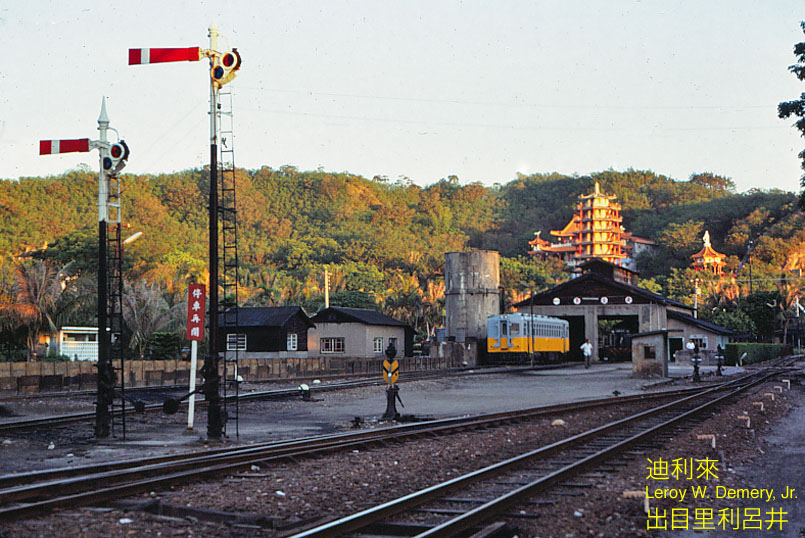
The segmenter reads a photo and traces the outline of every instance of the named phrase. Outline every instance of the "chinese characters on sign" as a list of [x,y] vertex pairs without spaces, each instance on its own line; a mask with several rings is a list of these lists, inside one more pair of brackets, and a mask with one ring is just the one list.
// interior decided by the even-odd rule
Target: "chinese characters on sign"
[[206,290],[204,284],[190,284],[188,291],[187,328],[186,339],[191,340],[202,341],[204,338],[204,322],[205,308]]

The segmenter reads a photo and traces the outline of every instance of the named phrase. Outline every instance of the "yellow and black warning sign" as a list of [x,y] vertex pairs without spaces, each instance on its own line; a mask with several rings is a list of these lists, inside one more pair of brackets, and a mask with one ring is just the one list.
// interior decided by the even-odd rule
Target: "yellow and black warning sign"
[[387,359],[383,361],[383,378],[390,386],[395,384],[398,379],[399,375],[399,364],[397,360],[390,361]]

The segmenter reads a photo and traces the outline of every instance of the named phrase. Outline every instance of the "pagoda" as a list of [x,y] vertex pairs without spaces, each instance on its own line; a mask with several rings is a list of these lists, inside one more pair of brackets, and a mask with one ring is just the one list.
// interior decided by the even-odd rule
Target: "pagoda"
[[703,238],[703,248],[698,252],[690,256],[693,259],[692,266],[695,270],[709,270],[716,274],[722,274],[725,263],[725,255],[717,252],[711,247],[709,231],[705,231]]
[[550,257],[559,257],[571,266],[577,266],[591,259],[599,259],[621,266],[627,257],[626,239],[628,235],[622,227],[621,206],[615,202],[616,196],[601,193],[599,183],[595,181],[594,192],[588,195],[580,195],[575,214],[569,223],[561,230],[556,230],[549,232],[560,240],[560,243],[552,243],[539,237],[539,231],[536,238],[528,243],[532,248],[530,254],[539,256],[543,259]]

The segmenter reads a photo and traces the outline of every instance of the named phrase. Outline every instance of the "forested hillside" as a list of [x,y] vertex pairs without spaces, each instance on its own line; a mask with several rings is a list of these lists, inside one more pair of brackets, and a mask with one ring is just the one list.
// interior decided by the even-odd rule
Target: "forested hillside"
[[[523,293],[522,281],[543,289],[567,277],[560,262],[536,262],[527,256],[528,242],[539,229],[543,238],[568,223],[579,195],[591,192],[597,180],[603,192],[615,194],[622,205],[625,230],[658,242],[657,254],[639,259],[644,285],[686,301],[690,300],[689,255],[701,248],[701,234],[709,229],[714,248],[729,255],[729,270],[735,269],[753,239],[752,266],[756,275],[778,275],[802,267],[805,241],[802,218],[793,193],[763,190],[735,193],[731,180],[705,172],[682,182],[650,171],[604,171],[585,176],[534,174],[489,187],[476,183],[464,183],[452,176],[423,188],[405,180],[368,179],[346,173],[302,171],[288,166],[238,171],[238,192],[242,302],[250,305],[301,304],[312,314],[323,304],[324,268],[330,269],[332,303],[361,306],[373,305],[406,320],[423,332],[442,320],[443,252],[471,248],[491,249],[501,251],[503,284],[511,297]],[[72,279],[71,288],[94,280],[97,234],[97,175],[88,171],[71,171],[61,176],[0,181],[0,306],[0,316],[9,319],[10,305],[19,304],[20,265],[44,263]],[[141,230],[144,237],[126,248],[126,278],[133,284],[139,281],[168,307],[180,304],[188,281],[206,279],[208,170],[193,170],[156,176],[123,176],[125,236]],[[90,292],[80,306],[63,309],[60,319],[92,323]],[[15,324],[7,320],[3,325],[7,330]],[[27,250],[28,257],[14,258]]]

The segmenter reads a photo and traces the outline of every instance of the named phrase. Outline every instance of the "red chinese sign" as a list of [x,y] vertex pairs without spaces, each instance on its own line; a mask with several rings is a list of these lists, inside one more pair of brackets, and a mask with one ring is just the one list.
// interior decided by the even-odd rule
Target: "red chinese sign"
[[186,339],[191,340],[203,341],[204,337],[204,320],[205,310],[206,290],[204,284],[190,284],[188,291],[187,328]]

